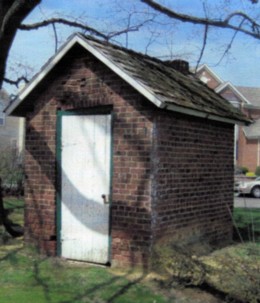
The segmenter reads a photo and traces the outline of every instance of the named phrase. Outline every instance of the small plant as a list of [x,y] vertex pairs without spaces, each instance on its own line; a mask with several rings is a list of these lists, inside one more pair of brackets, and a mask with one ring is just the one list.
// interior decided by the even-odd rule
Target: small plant
[[250,178],[256,177],[256,174],[253,172],[247,172],[246,175],[246,177],[252,177]]

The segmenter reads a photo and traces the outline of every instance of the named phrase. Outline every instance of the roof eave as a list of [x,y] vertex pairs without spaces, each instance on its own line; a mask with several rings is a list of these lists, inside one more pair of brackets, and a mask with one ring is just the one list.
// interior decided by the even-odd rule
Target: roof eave
[[260,106],[255,105],[251,104],[245,104],[244,103],[243,108],[249,109],[253,109],[258,110],[260,109]]
[[251,135],[247,134],[245,130],[243,128],[243,132],[246,138],[250,140],[259,140],[260,139],[260,135]]
[[72,47],[78,42],[79,38],[80,37],[76,34],[71,37],[59,50],[53,58],[43,67],[42,71],[37,74],[29,83],[18,95],[16,99],[5,109],[5,111],[7,115],[11,115],[15,108],[19,106],[23,101],[34,89],[44,78],[57,64]]
[[247,139],[252,140],[260,140],[260,134],[259,136],[255,135],[257,136],[247,136],[245,135]]
[[183,107],[172,104],[167,104],[165,107],[165,109],[176,112],[188,115],[206,119],[231,124],[245,125],[249,125],[251,122],[246,120],[231,118],[223,117],[212,114],[199,111],[188,108]]

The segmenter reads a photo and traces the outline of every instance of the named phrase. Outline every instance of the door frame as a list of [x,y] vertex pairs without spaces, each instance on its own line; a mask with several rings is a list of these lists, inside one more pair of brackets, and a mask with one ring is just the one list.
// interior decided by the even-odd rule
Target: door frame
[[112,199],[113,189],[113,144],[113,126],[114,122],[113,107],[111,106],[98,106],[98,107],[70,110],[58,110],[56,114],[56,177],[56,224],[57,246],[56,244],[57,252],[57,256],[62,257],[61,233],[62,213],[61,211],[62,207],[62,199],[61,195],[62,191],[61,185],[62,171],[62,150],[61,146],[62,142],[62,116],[71,116],[76,115],[76,116],[99,115],[111,115],[111,133],[110,156],[110,184],[109,215],[108,238],[108,253],[109,251],[108,259],[111,264],[112,242],[112,235],[111,237],[112,225],[111,206],[113,198]]

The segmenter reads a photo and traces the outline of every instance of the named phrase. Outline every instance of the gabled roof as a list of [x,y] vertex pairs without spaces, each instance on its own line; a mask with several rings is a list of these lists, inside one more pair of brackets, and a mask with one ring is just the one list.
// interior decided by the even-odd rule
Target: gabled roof
[[[241,93],[232,83],[228,81],[223,83],[214,90],[218,93],[224,92],[223,91],[228,88],[229,89],[242,101],[246,104],[250,104],[250,101],[244,96],[245,95]],[[231,101],[233,100],[228,100]]]
[[251,103],[252,107],[259,108],[260,108],[260,88],[258,87],[248,87],[238,86],[237,89],[250,101],[249,106]]
[[64,44],[54,57],[50,59],[42,69],[28,84],[19,94],[17,98],[10,104],[6,110],[7,114],[19,115],[19,110],[23,109],[23,104],[27,102],[27,97],[36,89],[38,85],[53,69],[74,46],[79,45],[89,52],[140,93],[158,107],[161,108],[194,116],[230,123],[246,123],[250,122],[242,113],[231,105],[223,98],[210,89],[193,75],[185,75],[177,71],[169,64],[160,60],[101,41],[79,34],[75,34]]
[[197,74],[203,71],[206,71],[214,80],[215,78],[215,81],[219,84],[217,85],[222,85],[220,84],[224,83],[224,81],[205,64],[204,64],[202,65],[201,65],[197,68],[196,73]]

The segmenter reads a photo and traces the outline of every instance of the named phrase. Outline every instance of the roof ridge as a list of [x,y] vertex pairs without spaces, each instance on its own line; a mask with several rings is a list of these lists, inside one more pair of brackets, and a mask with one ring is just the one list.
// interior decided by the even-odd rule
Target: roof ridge
[[145,59],[154,61],[154,62],[162,64],[175,70],[179,72],[177,69],[176,69],[171,65],[168,63],[172,60],[162,60],[158,58],[144,53],[140,51],[138,51],[131,49],[112,43],[109,41],[105,40],[101,40],[97,38],[90,35],[85,35],[81,33],[76,33],[80,36],[87,39],[87,40],[91,40],[97,43],[103,44],[103,45],[112,47],[112,48],[123,51],[135,56],[140,57]]

